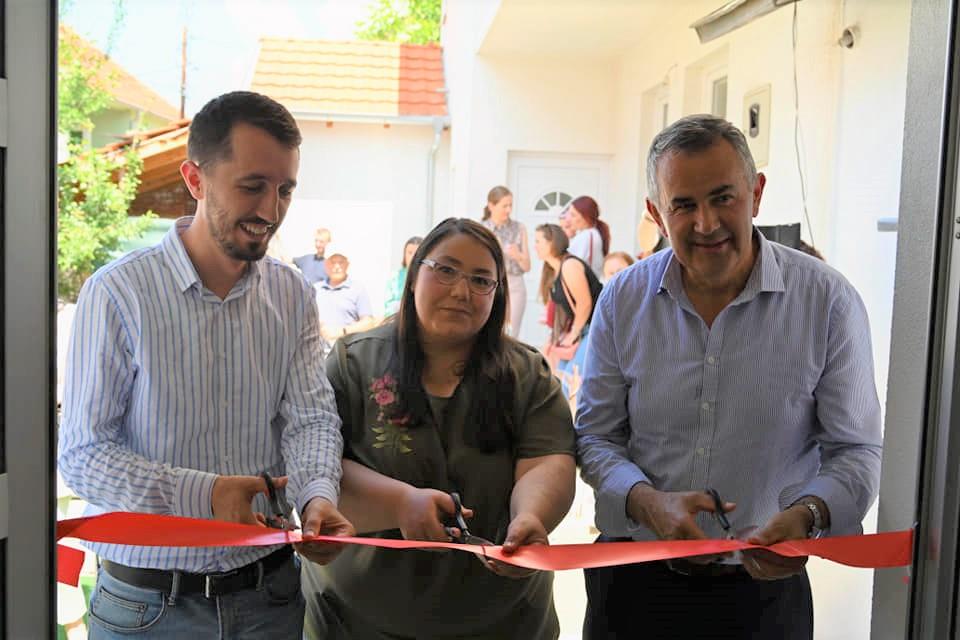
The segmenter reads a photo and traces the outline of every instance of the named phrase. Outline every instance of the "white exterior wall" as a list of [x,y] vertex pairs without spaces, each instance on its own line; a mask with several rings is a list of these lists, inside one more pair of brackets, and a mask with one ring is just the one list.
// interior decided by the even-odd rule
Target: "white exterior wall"
[[390,125],[343,122],[334,122],[329,128],[325,122],[299,121],[303,139],[298,185],[289,212],[279,232],[283,250],[289,257],[313,252],[313,234],[316,227],[328,227],[333,235],[327,254],[342,253],[350,259],[349,275],[363,284],[369,294],[375,314],[382,313],[386,280],[399,267],[404,242],[412,235],[424,236],[436,221],[449,216],[449,129],[443,133],[435,164],[436,171],[433,221],[427,221],[427,177],[428,155],[435,138],[430,125]]
[[[769,163],[761,169],[769,179],[757,224],[802,223],[804,240],[812,239],[803,211],[794,140],[792,5],[702,46],[688,24],[717,8],[717,0],[690,0],[676,4],[671,14],[637,30],[636,45],[614,59],[580,59],[575,62],[548,53],[541,56],[481,56],[458,40],[457,20],[472,11],[476,19],[477,1],[449,1],[444,45],[453,121],[453,201],[470,212],[480,210],[488,186],[503,182],[508,154],[513,150],[610,154],[610,192],[600,203],[602,215],[613,227],[612,249],[632,250],[646,192],[644,172],[647,147],[660,125],[644,120],[645,101],[665,82],[670,121],[697,110],[687,71],[710,54],[726,58],[728,71],[727,118],[742,126],[743,95],[760,85],[771,84]],[[879,398],[886,398],[896,234],[877,232],[877,218],[897,216],[911,0],[807,0],[799,3],[797,63],[800,94],[801,152],[813,240],[831,265],[840,270],[861,293],[870,315]],[[872,573],[813,560],[810,565],[814,587],[818,638],[868,638]],[[855,47],[846,50],[835,44],[845,26],[855,25],[859,33]],[[867,531],[876,525],[873,512],[867,517]],[[529,274],[528,287],[535,284],[534,274]]]

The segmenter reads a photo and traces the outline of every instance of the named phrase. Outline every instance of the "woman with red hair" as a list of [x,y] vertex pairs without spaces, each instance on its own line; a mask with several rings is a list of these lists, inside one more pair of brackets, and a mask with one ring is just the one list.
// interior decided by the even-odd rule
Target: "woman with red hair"
[[599,207],[596,201],[590,196],[580,196],[571,203],[567,212],[568,221],[576,233],[570,241],[569,253],[580,258],[587,263],[598,278],[602,278],[604,258],[608,254],[610,245],[610,234],[608,225],[599,219]]

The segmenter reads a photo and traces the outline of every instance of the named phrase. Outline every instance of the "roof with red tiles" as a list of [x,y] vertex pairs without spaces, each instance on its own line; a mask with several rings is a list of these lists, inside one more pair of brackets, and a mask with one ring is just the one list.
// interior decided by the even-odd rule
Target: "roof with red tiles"
[[156,92],[145,85],[113,61],[109,57],[66,26],[60,24],[60,38],[69,40],[77,45],[81,56],[102,65],[98,77],[107,80],[107,89],[116,101],[130,107],[151,113],[161,118],[172,120],[179,118],[179,110],[168,102]]
[[442,56],[442,49],[435,45],[412,45],[388,42],[304,40],[263,38],[250,89],[273,97],[295,113],[334,115],[407,116],[442,116],[447,114]]

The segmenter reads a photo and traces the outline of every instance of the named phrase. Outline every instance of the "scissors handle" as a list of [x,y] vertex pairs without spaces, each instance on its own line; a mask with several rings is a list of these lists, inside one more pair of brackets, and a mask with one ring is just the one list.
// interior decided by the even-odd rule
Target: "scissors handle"
[[725,532],[729,533],[731,524],[725,514],[724,505],[719,493],[714,489],[710,488],[705,491],[714,500],[714,515],[718,522]]
[[266,484],[269,503],[272,512],[267,519],[267,525],[272,528],[287,529],[287,518],[280,504],[278,494],[272,478],[269,473],[263,472],[261,476]]

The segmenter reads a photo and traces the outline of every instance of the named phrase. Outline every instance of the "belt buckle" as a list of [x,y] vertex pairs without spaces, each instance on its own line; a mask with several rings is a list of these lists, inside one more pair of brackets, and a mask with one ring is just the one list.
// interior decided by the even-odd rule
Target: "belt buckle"
[[208,599],[219,595],[218,593],[214,593],[214,588],[215,582],[223,578],[229,577],[237,574],[239,572],[235,569],[230,571],[218,573],[208,574],[204,574],[204,596]]
[[689,560],[682,563],[673,559],[667,559],[666,562],[668,568],[675,573],[686,576],[692,576],[693,572],[691,570]]

